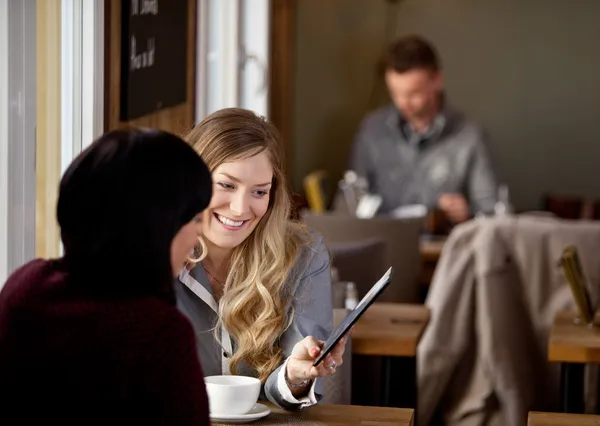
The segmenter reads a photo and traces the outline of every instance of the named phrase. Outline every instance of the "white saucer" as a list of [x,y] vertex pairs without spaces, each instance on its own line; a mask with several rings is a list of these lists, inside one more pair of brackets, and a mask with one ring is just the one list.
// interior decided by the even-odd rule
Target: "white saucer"
[[235,424],[248,423],[257,420],[270,414],[271,410],[266,406],[262,404],[258,403],[247,413],[242,415],[228,414],[210,414],[210,418],[212,422],[219,423],[226,423]]

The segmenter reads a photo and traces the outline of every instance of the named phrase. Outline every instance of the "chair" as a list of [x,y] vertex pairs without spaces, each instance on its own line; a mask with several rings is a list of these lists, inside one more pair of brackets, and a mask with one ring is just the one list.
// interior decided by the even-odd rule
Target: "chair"
[[[329,404],[338,404],[351,405],[352,385],[352,340],[351,336],[347,340],[343,360],[343,364],[339,367],[334,375],[323,378],[324,382],[324,396],[320,403]],[[334,328],[338,326],[344,319],[348,312],[346,309],[334,309]]]
[[[318,214],[303,210],[301,214],[301,220],[310,228],[318,232],[323,236],[328,247],[337,243],[346,243],[379,239],[385,242],[385,266],[393,266],[394,270],[391,284],[377,301],[398,302],[419,302],[419,295],[418,277],[421,262],[419,248],[420,234],[423,227],[424,218],[412,219],[396,219],[389,217],[377,217],[370,219],[361,219],[351,216],[328,213]],[[381,273],[385,271],[372,271]]]
[[326,244],[332,259],[332,265],[338,270],[338,283],[333,284],[339,288],[334,288],[334,307],[344,308],[345,292],[345,283],[350,281],[356,284],[359,299],[363,297],[373,285],[386,272],[386,242],[379,238],[373,238],[374,239],[348,242],[327,242]]
[[553,194],[549,194],[545,196],[544,204],[546,210],[552,213],[556,216],[563,219],[571,219],[600,220],[600,200],[590,199],[584,197],[572,196],[562,196]]
[[326,195],[327,191],[327,172],[323,170],[317,170],[307,175],[303,180],[303,184],[308,204],[311,210],[317,212],[324,212],[328,207],[329,201]]

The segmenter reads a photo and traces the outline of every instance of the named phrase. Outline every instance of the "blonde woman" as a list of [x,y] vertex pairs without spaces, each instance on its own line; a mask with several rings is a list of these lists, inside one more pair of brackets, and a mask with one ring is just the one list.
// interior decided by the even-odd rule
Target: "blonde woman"
[[233,374],[259,377],[263,384],[263,397],[287,410],[299,409],[316,403],[322,395],[322,382],[317,378],[333,374],[342,361],[345,339],[316,367],[311,366],[332,329],[332,300],[329,256],[321,237],[307,232],[299,225],[288,220],[291,204],[284,177],[280,138],[275,128],[264,119],[247,110],[231,108],[218,111],[207,117],[188,134],[186,139],[205,161],[213,176],[213,195],[202,222],[203,237],[196,252],[197,259],[181,271],[176,287],[179,309],[191,320],[196,332],[199,355],[205,375]]

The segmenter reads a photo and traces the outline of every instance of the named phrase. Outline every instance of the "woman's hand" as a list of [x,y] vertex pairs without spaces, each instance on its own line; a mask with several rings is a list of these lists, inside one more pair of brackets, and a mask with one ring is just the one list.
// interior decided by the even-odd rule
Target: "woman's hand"
[[312,380],[318,377],[322,377],[334,374],[337,367],[341,366],[343,362],[343,356],[347,339],[347,335],[340,340],[329,354],[314,368],[313,364],[321,352],[324,342],[318,340],[311,336],[306,337],[295,345],[287,365],[287,375],[288,381],[292,384],[299,384],[307,380]]

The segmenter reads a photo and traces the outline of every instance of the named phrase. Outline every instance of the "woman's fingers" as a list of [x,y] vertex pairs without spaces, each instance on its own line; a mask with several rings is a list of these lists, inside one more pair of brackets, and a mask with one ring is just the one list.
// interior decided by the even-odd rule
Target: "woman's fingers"
[[321,351],[321,350],[323,343],[312,336],[308,336],[302,340],[307,352],[311,358],[317,358]]
[[314,360],[318,358],[323,348],[324,342],[311,336],[307,336],[297,344],[292,356],[299,363],[296,367],[301,369],[306,379],[314,379],[318,377],[323,377],[334,374],[338,368],[343,364],[343,355],[345,351],[345,346],[348,336],[344,336],[324,359],[316,366],[312,365]]
[[331,352],[331,354],[337,365],[337,367],[341,366],[343,362],[343,355],[345,352],[345,347],[347,340],[347,336],[344,336],[336,345]]

